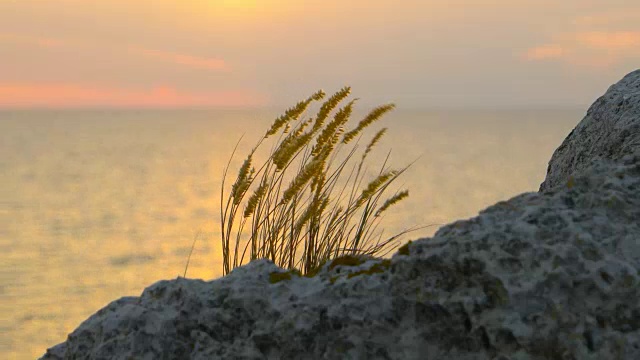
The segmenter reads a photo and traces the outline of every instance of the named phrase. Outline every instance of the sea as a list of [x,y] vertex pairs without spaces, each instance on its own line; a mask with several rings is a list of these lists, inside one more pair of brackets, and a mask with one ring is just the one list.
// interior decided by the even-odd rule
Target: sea
[[[241,163],[281,111],[274,109],[218,109],[206,110],[0,110],[0,359],[34,359],[44,354],[46,349],[66,340],[67,335],[98,310],[122,296],[139,296],[146,287],[161,280],[183,276],[193,246],[186,277],[210,280],[223,276],[220,237],[221,184],[225,167],[229,164],[226,195]],[[385,126],[389,130],[368,158],[367,171],[375,175],[384,162],[393,169],[412,164],[394,183],[392,191],[409,189],[409,197],[388,210],[379,228],[390,236],[416,225],[423,228],[405,235],[401,243],[433,235],[441,225],[475,216],[486,207],[524,192],[537,191],[545,176],[548,162],[556,148],[584,116],[586,109],[395,110],[373,124],[357,145],[361,151],[375,131]],[[351,127],[366,114],[366,109],[353,113]],[[267,155],[271,145],[266,139],[262,146]]]

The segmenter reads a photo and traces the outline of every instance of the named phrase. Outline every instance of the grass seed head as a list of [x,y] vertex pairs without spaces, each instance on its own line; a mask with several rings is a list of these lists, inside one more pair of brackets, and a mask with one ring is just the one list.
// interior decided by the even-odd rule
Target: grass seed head
[[293,107],[285,111],[285,113],[276,119],[270,128],[266,133],[264,137],[266,138],[274,134],[281,128],[293,120],[297,120],[300,115],[305,111],[309,104],[313,101],[319,101],[326,95],[321,89],[307,99],[304,101],[299,102]]
[[393,205],[401,201],[405,198],[408,197],[409,193],[407,189],[396,194],[390,198],[386,200],[384,204],[376,211],[375,216],[375,217],[379,217],[382,212],[383,212]]
[[312,151],[312,155],[316,156],[319,153],[326,147],[333,149],[333,147],[337,141],[333,139],[337,136],[336,135],[344,131],[344,124],[348,121],[351,114],[353,105],[356,100],[352,100],[337,112],[332,121],[328,124],[326,126],[316,140],[316,143]]
[[378,107],[374,109],[362,120],[359,123],[355,129],[345,134],[343,138],[343,143],[348,143],[364,129],[377,120],[383,115],[387,112],[395,108],[395,104],[387,104]]
[[250,171],[252,160],[253,153],[251,153],[244,162],[239,171],[238,176],[235,182],[232,187],[231,197],[233,197],[234,201],[234,205],[238,205],[241,201],[242,197],[248,188],[251,181],[252,174],[256,171],[253,169]]
[[312,138],[312,133],[307,133],[298,136],[294,133],[287,136],[276,150],[273,155],[273,162],[276,166],[278,170],[283,170],[296,153],[309,143]]
[[281,203],[288,203],[298,194],[317,172],[319,168],[321,163],[315,160],[306,165],[303,169],[294,179],[291,183],[289,187],[284,191]]
[[265,183],[261,184],[251,196],[247,202],[247,205],[243,214],[246,219],[253,214],[259,201],[264,197],[269,186],[269,184],[265,182]]
[[365,151],[363,155],[363,159],[368,154],[379,141],[386,132],[388,128],[383,128],[376,133],[370,142],[367,146]]
[[313,129],[315,131],[319,130],[322,126],[327,118],[330,112],[345,98],[349,95],[351,91],[351,87],[344,87],[329,98],[321,107],[317,115],[315,123]]
[[356,203],[356,208],[361,206],[365,202],[369,199],[386,183],[397,175],[397,171],[392,170],[381,174],[368,184],[366,188],[362,192]]

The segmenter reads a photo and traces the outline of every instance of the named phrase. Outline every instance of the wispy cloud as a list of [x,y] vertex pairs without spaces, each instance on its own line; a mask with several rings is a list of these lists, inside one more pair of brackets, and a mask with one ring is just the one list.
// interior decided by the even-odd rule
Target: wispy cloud
[[259,106],[267,104],[267,98],[263,94],[250,90],[216,91],[204,92],[182,91],[169,86],[163,86],[147,89],[142,89],[106,87],[74,84],[6,83],[0,83],[0,107],[7,108],[76,108],[99,107],[132,108],[159,108],[192,107]]
[[139,57],[160,61],[164,63],[173,64],[199,69],[219,71],[230,71],[230,66],[223,59],[217,58],[195,56],[191,54],[173,52],[139,46],[129,46],[118,44],[101,44],[98,46],[93,43],[88,43],[76,40],[12,33],[0,33],[0,44],[5,43],[34,46],[42,48],[72,48],[79,51],[90,52],[110,50],[115,54],[119,54],[123,53],[123,49],[127,49],[130,56]]
[[520,54],[521,58],[528,61],[561,61],[574,65],[592,68],[607,68],[627,59],[640,59],[640,31],[579,31],[558,35],[549,43],[535,46]]
[[640,21],[640,15],[637,10],[621,9],[612,9],[608,10],[604,10],[596,14],[582,15],[576,17],[572,19],[571,23],[573,26],[593,28],[600,27],[625,26],[632,26]]
[[65,45],[65,41],[61,39],[49,37],[36,36],[19,34],[11,33],[0,33],[0,43],[9,43],[34,46],[46,48],[60,47]]
[[575,36],[578,43],[583,46],[610,51],[616,51],[627,52],[627,50],[637,53],[633,47],[640,47],[640,31],[623,31],[613,32],[591,31],[589,32],[579,33]]
[[[61,77],[57,82],[26,82],[19,79],[8,82],[0,76],[0,107],[25,108],[31,107],[62,108],[87,107],[205,107],[228,106],[253,106],[266,104],[266,97],[254,91],[245,89],[239,90],[200,91],[183,88],[177,89],[171,85],[155,87],[149,85],[145,88],[135,87],[127,84],[126,80],[110,87],[90,84],[90,79],[82,83],[70,82]],[[20,47],[29,47],[42,48],[44,55],[51,48],[55,48],[58,57],[70,54],[84,54],[88,56],[75,56],[59,66],[66,69],[81,65],[86,73],[86,64],[74,64],[74,61],[81,61],[89,56],[96,58],[109,57],[119,64],[131,63],[132,68],[142,63],[161,63],[163,66],[155,66],[156,71],[169,71],[177,67],[186,67],[208,71],[229,71],[230,67],[224,60],[171,52],[124,44],[104,43],[90,43],[76,39],[47,37],[13,33],[0,33],[0,45],[20,51]],[[0,70],[2,70],[2,60],[0,60]],[[158,77],[164,78],[161,72]]]
[[130,47],[131,51],[137,54],[167,62],[195,68],[223,71],[229,70],[229,67],[224,60],[217,58],[200,57],[191,55],[158,50],[139,47]]
[[524,58],[528,60],[540,60],[555,59],[562,58],[566,53],[565,49],[561,46],[557,44],[548,44],[534,47],[527,50],[523,55]]

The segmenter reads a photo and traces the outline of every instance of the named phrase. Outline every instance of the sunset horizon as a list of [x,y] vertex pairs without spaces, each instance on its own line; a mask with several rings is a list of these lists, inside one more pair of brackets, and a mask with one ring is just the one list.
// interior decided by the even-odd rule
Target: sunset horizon
[[344,4],[337,1],[200,1],[180,2],[173,0],[131,2],[99,0],[92,1],[62,0],[53,2],[12,1],[0,3],[0,108],[199,108],[287,106],[319,88],[332,91],[348,84],[361,91],[369,105],[389,101],[408,108],[541,107],[585,107],[608,81],[631,71],[640,58],[640,6],[617,0],[607,2],[607,9],[595,11],[598,0],[591,0],[573,4],[526,0],[505,4],[494,2],[479,4],[469,0],[456,1],[448,5],[410,0],[400,6],[390,1],[372,3],[358,0]]
[[19,359],[388,359],[640,359],[640,290],[629,284],[640,284],[640,51],[640,1],[617,0],[0,0],[0,345],[0,359]]

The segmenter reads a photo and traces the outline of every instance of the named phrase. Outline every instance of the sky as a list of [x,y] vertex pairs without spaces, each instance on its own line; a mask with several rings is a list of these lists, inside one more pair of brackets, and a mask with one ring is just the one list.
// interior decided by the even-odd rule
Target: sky
[[640,67],[640,1],[611,0],[236,0],[0,0],[0,108],[93,108],[240,107],[252,106],[289,107],[321,88],[330,94],[349,84],[353,94],[369,106],[393,101],[400,108],[491,108],[586,107],[624,75]]

